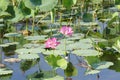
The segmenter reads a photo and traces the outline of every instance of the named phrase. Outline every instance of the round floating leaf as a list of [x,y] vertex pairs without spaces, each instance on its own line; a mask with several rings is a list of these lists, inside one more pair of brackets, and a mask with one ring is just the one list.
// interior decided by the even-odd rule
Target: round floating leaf
[[33,54],[34,53],[38,53],[45,52],[45,49],[41,48],[43,47],[38,47],[36,48],[32,48],[26,49],[28,48],[23,48],[15,50],[16,53],[21,54],[25,54],[29,53]]
[[88,70],[84,73],[87,75],[92,74],[96,74],[101,72],[98,70]]
[[20,37],[22,35],[19,33],[7,33],[3,36],[6,37]]
[[0,47],[7,47],[11,45],[16,45],[20,43],[17,42],[14,42],[10,43],[0,44]]
[[79,40],[84,37],[84,35],[76,34],[77,35],[72,35],[72,37],[68,37],[67,40],[74,40],[72,41],[76,40]]
[[103,53],[95,50],[91,50],[87,49],[85,50],[77,50],[73,51],[73,53],[79,56],[97,56],[102,54]]
[[23,45],[23,47],[28,49],[31,48],[36,48],[40,46],[39,44],[34,44],[31,43]]
[[16,62],[20,62],[21,60],[17,58],[7,58],[9,59],[4,59],[5,62],[9,62],[12,63]]
[[64,77],[58,76],[54,76],[56,77],[48,78],[42,79],[45,80],[64,80]]
[[87,27],[94,26],[98,25],[98,23],[94,22],[80,22],[80,25],[85,26],[89,26]]
[[24,37],[25,39],[30,40],[45,40],[46,36],[44,35],[40,35],[42,36],[30,36]]
[[0,68],[0,77],[2,75],[6,75],[14,73],[12,72],[14,71],[4,68]]
[[18,42],[13,42],[9,43],[5,43],[8,45],[18,45],[20,43]]
[[104,62],[106,61],[98,63],[92,65],[94,69],[99,69],[97,70],[104,69],[108,68],[113,65],[113,63],[111,62]]
[[107,41],[107,40],[99,38],[87,38],[85,39],[81,39],[80,42],[87,43],[100,42],[102,42]]
[[18,57],[19,59],[28,60],[38,59],[39,57],[39,55],[37,54],[22,54],[18,55]]
[[23,54],[30,53],[30,49],[22,48],[20,49],[15,50],[15,52],[19,54]]
[[76,42],[76,43],[68,45],[67,47],[69,50],[80,49],[86,49],[93,48],[93,45],[92,44],[88,44],[80,42]]

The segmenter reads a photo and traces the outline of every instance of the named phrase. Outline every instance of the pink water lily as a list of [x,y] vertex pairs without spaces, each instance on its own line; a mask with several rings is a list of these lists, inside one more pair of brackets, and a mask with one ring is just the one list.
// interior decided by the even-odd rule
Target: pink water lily
[[45,48],[50,48],[54,49],[61,43],[57,41],[57,38],[49,38],[45,43]]
[[72,28],[69,26],[64,26],[60,29],[60,33],[61,33],[67,36],[72,36],[73,32]]

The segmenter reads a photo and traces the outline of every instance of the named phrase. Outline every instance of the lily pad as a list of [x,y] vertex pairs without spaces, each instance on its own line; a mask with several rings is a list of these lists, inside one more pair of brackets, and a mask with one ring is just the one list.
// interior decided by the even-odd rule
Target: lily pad
[[93,48],[93,45],[92,44],[88,44],[80,42],[76,42],[76,43],[68,45],[67,48],[70,50],[72,50],[77,49],[75,50],[82,49],[89,49]]
[[31,43],[23,45],[23,47],[28,49],[31,48],[36,48],[40,46],[39,44],[34,44]]
[[17,56],[19,57],[17,58],[24,60],[31,60],[40,58],[38,54],[21,54]]
[[73,51],[73,54],[75,54],[79,56],[97,56],[102,54],[103,53],[95,50],[91,50],[87,49],[85,50],[77,50]]
[[98,70],[87,70],[85,73],[85,75],[94,74],[100,73],[100,71]]
[[14,72],[12,70],[4,68],[0,68],[0,76],[2,75],[6,75],[11,74]]
[[64,77],[58,76],[54,76],[56,77],[50,78],[42,79],[45,80],[64,80]]
[[6,37],[20,37],[22,35],[19,33],[7,33],[3,36]]
[[12,42],[10,43],[0,44],[0,47],[7,47],[11,45],[16,45],[20,43],[17,42]]
[[107,41],[107,40],[99,38],[87,38],[85,39],[81,39],[80,42],[87,43],[100,42],[102,42]]
[[21,48],[14,51],[19,54],[23,54],[32,53],[30,54],[36,53],[40,53],[45,51],[46,50],[41,47],[36,47],[38,48],[28,48],[30,49],[26,48]]
[[98,25],[98,23],[94,22],[80,22],[80,25],[85,26],[89,26],[87,27],[94,26]]
[[31,41],[34,40],[46,40],[44,39],[48,36],[44,35],[40,35],[42,36],[30,36],[24,37],[24,39],[31,40]]
[[104,62],[106,61],[98,63],[92,65],[94,69],[95,69],[99,70],[108,68],[114,64],[111,62]]

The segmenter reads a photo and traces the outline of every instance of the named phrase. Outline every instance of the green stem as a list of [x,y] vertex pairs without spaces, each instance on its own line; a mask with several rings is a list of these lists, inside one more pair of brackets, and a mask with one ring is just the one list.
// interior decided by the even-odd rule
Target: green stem
[[60,18],[59,23],[60,21],[60,28],[62,25],[62,13],[60,11]]
[[34,35],[34,30],[35,22],[34,24],[35,20],[35,13],[33,9],[32,12],[33,19],[32,26],[32,35]]
[[65,43],[64,50],[65,48],[65,53],[64,53],[66,57],[66,36],[64,39],[64,45]]

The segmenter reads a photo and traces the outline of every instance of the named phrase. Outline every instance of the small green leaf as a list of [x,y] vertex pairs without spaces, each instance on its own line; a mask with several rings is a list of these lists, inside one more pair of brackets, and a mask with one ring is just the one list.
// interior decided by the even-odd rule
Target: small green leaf
[[60,68],[65,69],[67,68],[67,63],[68,63],[65,59],[61,59],[57,61],[58,66],[60,66]]
[[70,9],[71,9],[71,8],[73,4],[73,0],[63,0],[62,3],[65,8]]
[[59,67],[59,64],[58,66],[57,61],[62,59],[62,57],[58,55],[59,56],[56,56],[52,54],[50,55],[45,57],[46,62],[49,62],[47,63],[53,67],[53,69],[54,69],[58,67]]

